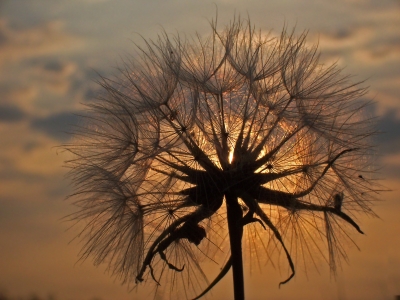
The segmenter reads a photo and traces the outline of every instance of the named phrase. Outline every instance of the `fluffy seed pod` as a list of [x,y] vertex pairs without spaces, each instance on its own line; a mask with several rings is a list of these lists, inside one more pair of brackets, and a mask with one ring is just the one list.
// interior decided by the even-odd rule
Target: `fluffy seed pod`
[[[310,256],[325,255],[334,271],[338,256],[344,255],[342,239],[348,239],[347,230],[363,233],[355,220],[355,213],[373,214],[370,208],[376,185],[369,175],[371,170],[371,149],[369,138],[374,132],[371,121],[363,116],[364,104],[360,99],[366,91],[348,80],[335,65],[327,66],[321,64],[316,47],[306,47],[306,33],[297,36],[284,30],[280,36],[266,36],[258,32],[248,23],[236,19],[221,32],[213,22],[211,36],[187,41],[178,36],[161,35],[157,41],[148,41],[114,80],[103,78],[100,83],[104,89],[104,95],[88,105],[87,115],[73,143],[64,147],[75,155],[67,162],[76,190],[72,196],[78,209],[72,218],[87,221],[82,233],[84,240],[83,257],[93,256],[96,264],[108,262],[110,270],[124,282],[140,284],[144,281],[169,289],[171,293],[180,292],[187,298],[204,295],[233,267],[236,300],[243,296],[242,239],[256,231],[263,232],[263,239],[251,237],[246,244],[253,243],[249,252],[257,250],[257,257],[270,257],[268,245],[281,249],[280,254],[286,259],[291,271],[280,283],[286,283],[294,275],[297,257],[301,251]],[[204,260],[214,260],[222,269],[217,278],[210,283],[201,265]],[[230,246],[231,256],[222,261],[216,260],[217,252]],[[306,246],[309,242],[320,249],[314,253]]]

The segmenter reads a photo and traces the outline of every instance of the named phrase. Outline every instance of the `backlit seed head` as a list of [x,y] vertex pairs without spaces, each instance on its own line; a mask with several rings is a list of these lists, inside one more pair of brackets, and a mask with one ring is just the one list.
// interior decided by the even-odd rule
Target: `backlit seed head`
[[149,41],[123,69],[116,79],[102,78],[100,82],[104,89],[102,97],[88,105],[87,116],[73,143],[64,147],[75,156],[67,164],[76,189],[73,198],[78,209],[72,219],[87,221],[81,235],[85,239],[82,257],[93,256],[96,264],[107,262],[111,272],[127,283],[142,282],[171,285],[171,293],[182,292],[186,298],[193,298],[207,288],[207,277],[200,262],[206,259],[220,264],[215,268],[223,267],[218,255],[227,247],[226,200],[227,194],[239,202],[244,217],[236,221],[245,228],[243,246],[247,254],[257,259],[271,259],[272,252],[288,261],[291,270],[307,256],[313,259],[321,253],[329,262],[333,271],[344,251],[341,239],[348,240],[347,230],[362,232],[353,219],[360,212],[373,214],[370,205],[375,196],[376,184],[369,176],[359,175],[371,173],[371,148],[369,138],[374,132],[373,123],[362,114],[366,104],[359,100],[366,90],[351,82],[336,65],[325,66],[320,62],[316,46],[307,46],[305,33],[298,36],[284,29],[280,36],[266,35],[254,29],[251,23],[236,19],[223,30],[218,30],[215,22],[211,22],[211,36],[204,38],[197,36],[193,41],[163,33],[156,41]]

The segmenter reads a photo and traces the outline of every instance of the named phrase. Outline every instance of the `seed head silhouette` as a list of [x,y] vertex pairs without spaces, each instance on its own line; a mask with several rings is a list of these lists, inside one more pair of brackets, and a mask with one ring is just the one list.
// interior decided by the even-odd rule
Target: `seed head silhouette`
[[[244,299],[243,269],[242,256],[248,254],[251,258],[272,260],[272,252],[286,260],[289,272],[279,284],[286,284],[295,274],[295,267],[306,255],[313,260],[318,254],[326,257],[333,271],[344,251],[343,246],[351,231],[362,233],[354,214],[364,213],[373,214],[369,206],[375,195],[375,182],[369,178],[371,150],[369,139],[374,132],[373,123],[363,115],[365,103],[359,100],[366,92],[360,85],[351,83],[336,65],[326,66],[320,63],[317,47],[307,47],[305,33],[297,35],[284,29],[280,36],[265,35],[237,17],[223,30],[218,30],[215,21],[211,22],[211,36],[189,39],[163,34],[155,41],[146,41],[132,61],[126,61],[115,79],[101,78],[104,95],[88,105],[87,115],[73,142],[65,148],[75,156],[67,164],[76,189],[72,196],[78,209],[72,218],[86,222],[81,235],[84,241],[82,257],[94,257],[95,264],[107,263],[111,272],[125,283],[138,284],[155,284],[155,289],[167,287],[170,293],[181,293],[186,298],[203,297],[232,267],[235,300]],[[221,267],[219,275],[210,282],[201,264],[208,260]],[[357,178],[360,173],[364,174],[362,182]]]

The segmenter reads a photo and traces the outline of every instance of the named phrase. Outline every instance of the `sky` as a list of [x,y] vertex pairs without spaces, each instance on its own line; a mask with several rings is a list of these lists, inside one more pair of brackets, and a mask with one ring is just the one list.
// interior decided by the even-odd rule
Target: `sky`
[[[328,266],[318,266],[318,270],[299,270],[292,282],[278,290],[278,284],[284,274],[268,265],[260,272],[246,273],[246,292],[249,299],[339,299],[343,300],[394,299],[394,295],[400,295],[400,219],[397,215],[400,210],[399,190],[400,176],[400,0],[339,0],[335,1],[293,0],[214,0],[210,1],[178,0],[68,0],[0,0],[0,292],[13,297],[35,295],[47,299],[77,300],[112,299],[144,299],[150,292],[144,288],[132,291],[107,274],[105,265],[94,267],[91,260],[79,261],[80,242],[74,238],[79,232],[79,227],[73,227],[62,218],[74,211],[74,207],[65,198],[73,191],[63,162],[70,157],[58,147],[72,138],[68,132],[77,122],[76,114],[101,90],[95,82],[100,74],[107,77],[115,73],[123,58],[134,52],[134,43],[142,44],[142,37],[155,39],[162,31],[191,35],[198,32],[202,35],[209,32],[209,21],[218,13],[218,23],[222,26],[229,23],[235,13],[250,18],[255,26],[266,32],[272,30],[278,33],[285,26],[300,32],[307,30],[309,43],[318,42],[322,60],[328,63],[336,61],[356,81],[365,80],[370,89],[364,100],[374,100],[371,113],[379,117],[376,128],[382,132],[375,140],[378,151],[376,160],[382,184],[391,191],[382,193],[374,208],[379,218],[366,217],[359,220],[366,235],[354,237],[358,247],[348,247],[348,263],[344,262],[335,280],[330,274]],[[231,277],[227,276],[213,292],[211,299],[231,299]]]

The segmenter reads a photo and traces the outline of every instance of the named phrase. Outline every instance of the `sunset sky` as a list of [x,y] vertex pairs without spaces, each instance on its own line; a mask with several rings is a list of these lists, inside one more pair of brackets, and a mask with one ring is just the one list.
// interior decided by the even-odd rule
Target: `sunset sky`
[[[279,33],[283,26],[290,28],[296,27],[296,32],[307,30],[310,44],[318,42],[323,61],[329,64],[336,61],[356,81],[365,80],[370,92],[364,98],[375,102],[370,112],[380,117],[376,128],[383,132],[375,140],[378,151],[376,159],[382,184],[391,191],[382,193],[379,197],[383,201],[375,204],[375,211],[380,218],[360,218],[359,223],[366,235],[353,235],[359,249],[349,244],[348,263],[344,262],[336,280],[329,274],[329,267],[323,264],[304,270],[299,269],[293,281],[278,289],[278,284],[287,273],[268,265],[260,272],[256,270],[246,273],[246,293],[249,300],[262,299],[336,299],[347,300],[392,299],[400,293],[400,165],[400,0],[349,0],[327,1],[297,0],[195,0],[0,0],[0,292],[15,297],[35,294],[44,298],[53,295],[56,300],[143,299],[151,292],[144,287],[130,292],[106,272],[106,266],[95,267],[90,259],[83,262],[79,261],[80,242],[72,239],[79,233],[79,225],[70,229],[72,224],[62,219],[75,209],[65,198],[73,191],[62,163],[70,157],[58,147],[72,138],[67,132],[77,123],[76,115],[100,90],[95,82],[99,75],[111,76],[127,55],[134,53],[134,43],[141,43],[141,37],[154,38],[163,31],[191,35],[197,32],[202,35],[209,32],[209,21],[218,13],[218,23],[222,29],[236,14],[250,18],[255,26],[267,32]],[[232,276],[227,276],[213,291],[210,299],[232,299]]]

